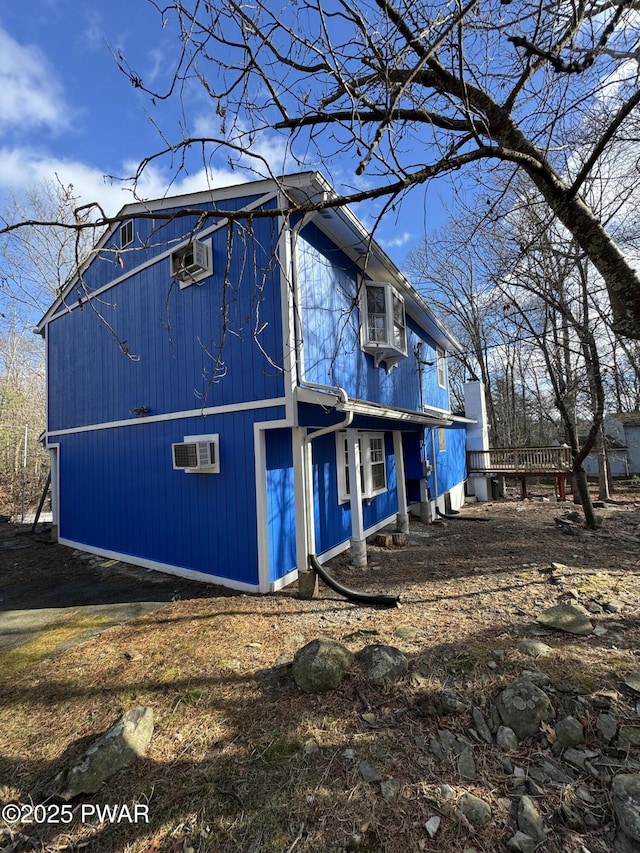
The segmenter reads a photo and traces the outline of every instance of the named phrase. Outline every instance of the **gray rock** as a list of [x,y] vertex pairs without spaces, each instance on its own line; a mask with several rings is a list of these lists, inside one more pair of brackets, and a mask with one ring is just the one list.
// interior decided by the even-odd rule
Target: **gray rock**
[[381,782],[380,786],[382,798],[388,802],[392,802],[397,799],[401,788],[401,781],[392,777]]
[[538,623],[546,627],[552,628],[574,634],[581,635],[587,635],[592,632],[593,626],[589,618],[588,611],[583,607],[579,605],[567,604],[559,604],[544,610],[537,619]]
[[631,746],[636,747],[640,746],[640,727],[629,725],[621,725],[618,732],[618,742],[621,746],[626,747]]
[[605,611],[612,613],[616,613],[620,611],[623,607],[623,603],[617,600],[612,600],[605,602],[603,606]]
[[312,756],[316,755],[320,753],[320,747],[315,739],[310,739],[305,742],[303,749],[304,753],[308,756]]
[[526,670],[524,670],[519,674],[519,679],[523,679],[531,682],[541,689],[549,686],[551,682],[549,676],[542,672]]
[[534,658],[541,657],[547,655],[553,651],[552,648],[543,642],[535,639],[523,638],[517,644],[518,650],[524,654]]
[[459,754],[457,763],[458,773],[461,779],[465,781],[473,781],[477,778],[475,762],[473,756],[473,752],[471,748],[467,747]]
[[456,792],[454,788],[446,783],[443,783],[438,786],[437,790],[440,798],[444,801],[447,801],[452,799],[456,796]]
[[604,742],[608,744],[612,742],[616,736],[618,727],[616,720],[611,714],[603,713],[599,715],[596,725],[597,730],[599,735]]
[[443,759],[445,756],[445,751],[441,745],[440,741],[435,738],[431,738],[429,742],[429,747],[433,754],[439,759]]
[[338,687],[353,664],[353,655],[345,646],[331,639],[319,638],[308,643],[295,654],[292,669],[293,678],[300,689],[307,693],[320,693],[327,692]]
[[363,779],[368,782],[381,782],[383,777],[369,762],[362,760],[358,766],[358,771]]
[[468,793],[463,793],[459,800],[459,805],[460,809],[469,822],[475,826],[481,825],[487,822],[491,817],[491,808],[488,803],[472,794]]
[[562,768],[549,759],[544,759],[540,767],[530,768],[529,775],[537,781],[543,784],[550,782],[557,784],[564,785],[572,783],[577,778],[571,769],[566,767]]
[[380,686],[385,683],[396,681],[406,674],[408,670],[408,661],[404,654],[394,646],[376,645],[367,646],[358,653],[357,658],[364,666],[367,679],[372,686]]
[[585,770],[585,764],[589,757],[589,756],[585,751],[572,748],[567,748],[563,754],[564,761],[572,766],[581,770]]
[[589,790],[583,786],[578,786],[575,790],[576,796],[583,802],[592,805],[596,803],[595,799]]
[[633,842],[635,846],[631,845],[630,849],[637,850],[640,843],[640,774],[619,774],[614,777],[612,785],[613,806],[618,820],[619,838],[620,847],[624,849],[623,844]]
[[624,679],[624,683],[629,687],[636,692],[640,692],[640,672],[631,672],[626,675]]
[[517,749],[518,744],[518,740],[514,731],[509,726],[499,726],[496,738],[497,745],[502,749],[505,749],[511,751]]
[[496,701],[496,706],[503,724],[513,730],[519,740],[535,734],[539,731],[541,722],[554,719],[555,713],[548,696],[538,687],[527,679],[519,678],[501,692]]
[[458,699],[456,694],[450,690],[436,690],[434,691],[426,691],[423,695],[418,697],[416,702],[415,709],[423,716],[432,717],[436,717],[462,713],[467,710],[467,706]]
[[526,784],[527,792],[533,797],[541,798],[545,796],[546,793],[544,787],[536,782],[532,779],[527,779]]
[[431,838],[434,838],[440,826],[441,822],[441,818],[438,816],[431,816],[425,824],[425,829]]
[[97,792],[103,783],[117,772],[146,754],[153,731],[153,710],[149,707],[139,706],[128,711],[89,747],[79,760],[56,776],[49,791],[50,795],[68,801],[83,793],[88,794]]
[[536,845],[535,840],[530,836],[518,830],[514,836],[507,841],[506,846],[510,849],[517,851],[520,853],[534,853]]
[[585,828],[585,823],[579,811],[568,803],[563,803],[560,807],[560,816],[563,822],[571,829],[577,832],[584,832]]
[[449,729],[444,729],[442,730],[438,730],[438,736],[443,749],[446,751],[450,751],[459,752],[457,745],[458,742],[456,737]]
[[394,630],[394,635],[401,639],[410,640],[416,639],[414,638],[421,633],[421,629],[414,626],[400,626]]
[[516,818],[518,827],[520,831],[533,838],[538,843],[544,842],[546,835],[544,822],[533,801],[530,797],[525,795],[521,798],[517,808]]
[[472,715],[478,734],[486,743],[491,744],[493,741],[492,735],[484,716],[478,708],[473,708]]
[[574,716],[567,716],[556,723],[555,728],[557,742],[560,746],[567,747],[575,747],[585,742],[584,731],[582,724]]

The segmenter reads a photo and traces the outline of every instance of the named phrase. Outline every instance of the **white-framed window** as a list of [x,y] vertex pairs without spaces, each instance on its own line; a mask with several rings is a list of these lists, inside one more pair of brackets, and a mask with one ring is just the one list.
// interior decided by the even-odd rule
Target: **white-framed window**
[[439,347],[436,347],[436,359],[437,379],[439,387],[446,387],[446,363],[444,350]]
[[391,283],[379,282],[368,282],[364,284],[361,303],[362,323],[362,341],[363,349],[373,355],[377,367],[383,360],[389,368],[407,355],[407,341],[406,320],[404,299]]
[[172,452],[173,468],[188,473],[220,473],[219,444],[219,434],[210,434],[208,435],[186,436],[182,442],[172,444]]
[[440,427],[438,430],[438,448],[439,452],[446,452],[446,432],[444,428]]
[[134,238],[134,225],[133,220],[129,220],[120,225],[120,247],[124,248],[132,243]]
[[[362,495],[363,499],[370,499],[387,490],[386,460],[385,451],[384,432],[362,432],[357,435],[360,452],[360,478]],[[340,503],[348,502],[351,496],[349,464],[348,441],[346,430],[336,434],[336,452],[338,483],[338,497]]]
[[179,281],[181,289],[198,282],[212,274],[212,259],[211,240],[201,241],[194,239],[172,252],[170,258],[171,276]]

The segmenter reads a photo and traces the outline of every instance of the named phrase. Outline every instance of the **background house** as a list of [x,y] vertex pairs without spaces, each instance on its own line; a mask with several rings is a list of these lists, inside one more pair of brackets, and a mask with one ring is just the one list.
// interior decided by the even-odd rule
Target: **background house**
[[[636,475],[640,475],[640,412],[619,412],[605,416],[603,423],[608,461],[612,477],[626,478]],[[584,466],[587,476],[598,476],[598,462],[596,452],[591,452],[584,462]]]
[[[366,536],[393,521],[406,530],[410,510],[432,515],[464,503],[465,419],[451,415],[445,355],[460,346],[347,208],[265,217],[263,211],[293,209],[310,200],[330,200],[333,191],[317,172],[304,174],[124,207],[121,224],[111,230],[38,327],[46,339],[48,380],[47,446],[51,454],[54,514],[61,543],[152,568],[250,591],[273,591],[295,580],[313,552],[323,561],[350,546],[353,562],[366,563]],[[201,211],[234,211],[235,217],[202,218]]]

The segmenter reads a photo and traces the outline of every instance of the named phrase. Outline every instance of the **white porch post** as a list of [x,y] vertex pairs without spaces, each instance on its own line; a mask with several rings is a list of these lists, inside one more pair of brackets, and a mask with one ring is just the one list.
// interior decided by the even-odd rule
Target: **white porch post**
[[357,430],[350,427],[347,431],[347,446],[349,469],[349,477],[351,520],[351,529],[350,551],[351,561],[354,566],[365,566],[367,562],[367,555],[366,542],[364,534],[364,526],[362,502],[361,463],[360,445]]
[[294,480],[295,506],[296,563],[298,571],[298,590],[302,599],[313,598],[317,593],[317,578],[314,572],[309,569],[308,555],[315,552],[315,536],[313,510],[313,472],[311,460],[312,445],[303,441],[307,433],[306,428],[294,427],[292,431],[293,464]]
[[393,431],[393,441],[395,461],[397,498],[398,502],[397,528],[400,533],[409,533],[409,520],[404,463],[404,457],[402,443],[402,435],[400,431]]

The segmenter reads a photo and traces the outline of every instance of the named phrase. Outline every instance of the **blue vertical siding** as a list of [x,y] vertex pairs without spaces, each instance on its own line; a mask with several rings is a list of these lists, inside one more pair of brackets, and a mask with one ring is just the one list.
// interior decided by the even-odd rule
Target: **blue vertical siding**
[[[144,405],[152,415],[279,397],[285,392],[282,371],[283,349],[279,270],[275,267],[272,255],[276,238],[275,223],[262,219],[255,224],[255,240],[246,245],[247,234],[234,238],[234,251],[226,268],[227,229],[214,232],[214,275],[181,291],[169,274],[169,258],[165,258],[148,267],[134,272],[129,278],[104,292],[96,301],[56,317],[48,326],[49,431],[130,418],[130,410]],[[115,338],[125,341],[129,355],[122,353]],[[261,329],[258,346],[253,336],[257,327]],[[224,375],[215,374],[218,357]]]
[[[434,473],[429,478],[430,497],[434,498],[442,495],[454,486],[466,480],[466,431],[463,423],[445,429],[445,442],[446,448],[443,452],[438,450],[438,440],[437,429],[435,433],[435,473],[438,481],[434,483]],[[427,447],[427,457],[433,465],[433,450],[430,432],[428,430]]]
[[[254,420],[270,420],[284,415],[283,408],[139,424],[129,427],[80,432],[59,437],[60,537],[99,550],[106,550],[171,566],[205,573],[249,584],[258,584],[255,470],[253,427]],[[220,433],[220,474],[188,474],[172,468],[171,444],[183,440],[184,435]]]
[[[336,441],[334,433],[317,438],[312,443],[312,459],[313,463],[316,552],[320,554],[348,541],[351,536],[351,513],[349,503],[339,504],[338,499],[338,491],[336,457]],[[392,435],[385,432],[385,453],[388,490],[363,504],[363,518],[365,529],[372,527],[397,512],[396,474]]]
[[274,582],[296,568],[295,503],[292,444],[292,434],[290,429],[274,429],[267,432],[265,437],[266,445],[267,502],[269,539],[270,582]]
[[[372,357],[361,350],[360,338],[360,315],[357,298],[357,269],[344,253],[312,224],[304,228],[297,242],[297,274],[300,293],[305,374],[306,381],[342,386],[350,396],[389,405],[417,410],[424,404],[446,410],[450,407],[448,389],[440,387],[437,381],[435,343],[407,316],[407,355],[388,374],[383,365],[376,368]],[[422,360],[428,363],[419,371],[415,351],[418,343],[423,343]],[[418,377],[419,372],[422,379],[422,390]]]

